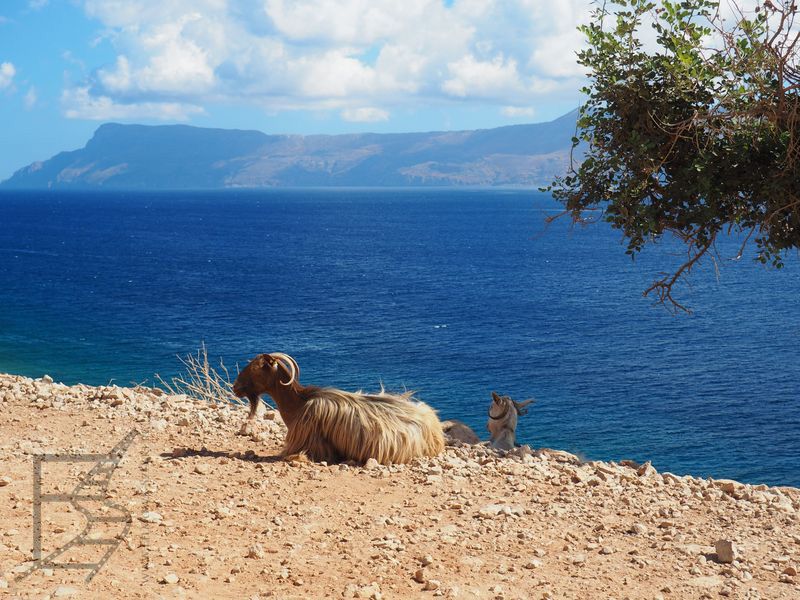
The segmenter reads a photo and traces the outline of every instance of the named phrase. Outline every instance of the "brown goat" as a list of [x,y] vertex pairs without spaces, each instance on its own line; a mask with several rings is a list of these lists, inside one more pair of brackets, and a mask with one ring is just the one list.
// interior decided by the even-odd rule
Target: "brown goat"
[[232,390],[239,397],[247,397],[251,405],[247,423],[254,423],[260,396],[266,393],[272,397],[288,430],[283,451],[284,456],[305,455],[312,460],[334,462],[345,460],[354,460],[362,463],[371,457],[383,464],[408,462],[417,457],[434,456],[442,452],[444,445],[442,426],[435,412],[424,403],[415,401],[410,393],[404,395],[351,393],[336,389],[300,385],[299,380],[300,368],[291,356],[281,353],[259,354],[238,374]]

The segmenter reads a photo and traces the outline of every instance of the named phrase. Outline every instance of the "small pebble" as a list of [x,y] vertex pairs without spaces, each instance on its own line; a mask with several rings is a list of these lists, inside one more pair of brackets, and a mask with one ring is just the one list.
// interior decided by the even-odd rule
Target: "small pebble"
[[731,540],[717,540],[715,543],[715,548],[717,556],[717,560],[721,563],[726,564],[732,563],[738,556],[737,550],[734,544]]
[[256,559],[263,559],[265,556],[264,547],[259,543],[255,543],[248,548],[247,558]]
[[638,535],[643,535],[647,533],[647,527],[640,523],[634,523],[629,530],[629,532]]
[[162,515],[156,512],[144,512],[139,518],[141,521],[149,523],[160,523],[163,519]]
[[538,559],[533,559],[524,564],[524,568],[529,569],[534,569],[538,568],[542,566],[542,561]]

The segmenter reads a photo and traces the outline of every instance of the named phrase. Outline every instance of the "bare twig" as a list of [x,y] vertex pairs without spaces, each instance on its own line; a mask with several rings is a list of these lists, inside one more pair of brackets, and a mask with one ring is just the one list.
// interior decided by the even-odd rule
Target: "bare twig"
[[676,300],[672,295],[672,290],[677,281],[689,273],[695,265],[714,245],[718,232],[714,231],[709,239],[703,243],[698,245],[693,236],[672,232],[688,241],[689,249],[689,259],[685,262],[672,274],[666,274],[644,291],[643,296],[647,297],[651,292],[655,292],[659,302],[666,307],[671,307],[674,312],[682,311],[691,314],[691,310]]
[[219,368],[216,368],[210,364],[206,347],[204,341],[195,355],[189,354],[184,357],[178,356],[179,360],[185,368],[185,372],[171,378],[170,382],[165,381],[160,375],[156,374],[155,379],[171,394],[183,394],[196,399],[214,403],[228,403],[243,404],[243,402],[232,393],[232,383],[229,371],[220,358]]

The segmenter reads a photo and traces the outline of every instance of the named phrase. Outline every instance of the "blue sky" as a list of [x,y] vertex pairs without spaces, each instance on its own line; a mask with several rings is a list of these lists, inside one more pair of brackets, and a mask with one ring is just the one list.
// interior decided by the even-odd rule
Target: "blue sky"
[[4,128],[0,148],[0,180],[19,168],[62,151],[82,147],[101,123],[110,121],[159,124],[179,122],[208,127],[256,129],[270,133],[390,132],[481,128],[549,120],[578,107],[583,76],[574,56],[583,41],[575,28],[589,19],[589,0],[220,0],[4,0],[0,5],[0,114]]

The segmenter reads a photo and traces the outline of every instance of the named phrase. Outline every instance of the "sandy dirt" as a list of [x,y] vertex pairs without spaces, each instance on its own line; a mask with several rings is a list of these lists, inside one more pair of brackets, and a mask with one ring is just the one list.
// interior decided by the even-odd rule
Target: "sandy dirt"
[[[800,490],[746,485],[658,473],[649,465],[584,462],[565,452],[521,448],[505,456],[483,446],[451,446],[438,458],[397,466],[331,465],[282,461],[279,455],[285,429],[276,413],[269,411],[259,420],[259,433],[245,437],[236,434],[247,412],[245,408],[212,404],[141,388],[66,386],[50,382],[0,374],[0,598],[321,598],[674,599],[683,598],[800,599]],[[108,560],[87,583],[91,569],[33,568],[34,456],[41,454],[106,454],[132,431],[137,431],[114,470],[94,473],[94,484],[78,485],[97,462],[43,461],[41,480],[42,557],[66,545],[85,529],[88,517],[115,517],[91,523],[83,538],[56,558],[57,562],[96,565],[109,550]],[[75,492],[85,499],[51,502],[55,493],[74,497]],[[731,542],[736,556],[726,556],[726,542]]]

